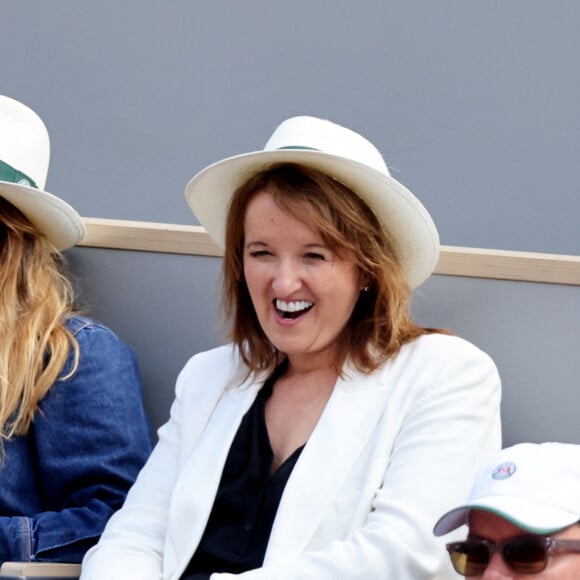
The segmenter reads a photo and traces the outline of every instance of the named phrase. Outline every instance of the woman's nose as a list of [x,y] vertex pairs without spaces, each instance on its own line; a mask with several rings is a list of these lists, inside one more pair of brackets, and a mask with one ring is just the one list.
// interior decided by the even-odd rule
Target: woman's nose
[[297,265],[287,261],[283,261],[278,264],[272,282],[272,287],[275,295],[281,298],[287,297],[300,288],[302,284],[300,270]]

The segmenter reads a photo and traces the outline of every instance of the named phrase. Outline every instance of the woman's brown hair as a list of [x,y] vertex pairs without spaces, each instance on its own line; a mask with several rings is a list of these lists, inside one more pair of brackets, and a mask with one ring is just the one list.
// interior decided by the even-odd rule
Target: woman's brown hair
[[56,249],[18,209],[4,199],[0,197],[0,455],[5,441],[27,432],[38,408],[39,403],[59,376],[72,349],[73,361],[71,369],[63,379],[72,375],[76,370],[79,354],[77,342],[64,325],[66,318],[73,310],[73,291],[70,283],[64,272],[64,258]]
[[292,164],[281,164],[256,174],[234,192],[229,208],[226,225],[226,246],[222,271],[224,312],[231,325],[229,337],[238,347],[251,372],[274,368],[280,357],[260,327],[246,284],[243,271],[244,221],[248,205],[258,192],[268,191],[282,210],[320,234],[325,244],[339,256],[353,256],[357,262],[363,287],[350,319],[338,339],[336,367],[339,373],[348,357],[361,372],[370,373],[399,351],[404,344],[423,334],[442,331],[418,326],[411,320],[410,307],[412,292],[385,231],[370,208],[347,187],[318,170]]

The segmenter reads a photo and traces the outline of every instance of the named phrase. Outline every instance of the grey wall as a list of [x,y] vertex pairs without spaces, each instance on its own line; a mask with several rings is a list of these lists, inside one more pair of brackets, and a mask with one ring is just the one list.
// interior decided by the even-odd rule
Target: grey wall
[[[577,346],[580,323],[580,287],[435,276],[417,290],[415,298],[416,318],[425,325],[448,328],[478,345],[493,357],[500,370],[504,384],[502,413],[505,445],[521,441],[559,440],[580,443],[579,405],[580,395],[580,359]],[[191,354],[214,346],[222,342],[223,330],[219,322],[218,284],[220,259],[210,258],[84,248],[76,248],[69,253],[69,261],[80,289],[83,304],[99,319],[113,327],[139,354],[148,411],[155,427],[166,421],[177,373]]]
[[[580,4],[575,0],[455,0],[391,1],[301,0],[278,2],[111,0],[89,3],[58,0],[1,0],[0,5],[0,91],[28,103],[45,119],[52,137],[53,154],[47,189],[65,197],[85,216],[195,224],[183,198],[184,184],[199,168],[222,157],[262,147],[274,127],[287,116],[306,113],[327,117],[364,133],[381,149],[395,176],[413,190],[432,212],[444,244],[574,254],[580,254],[579,195],[580,95]],[[419,321],[453,328],[494,355],[505,382],[504,415],[507,441],[554,438],[580,441],[575,411],[578,407],[580,288],[435,277],[420,289],[415,305]],[[165,417],[175,375],[190,353],[218,344],[215,290],[220,260],[78,248],[69,254],[83,300],[134,347],[141,360],[149,408],[156,424]]]

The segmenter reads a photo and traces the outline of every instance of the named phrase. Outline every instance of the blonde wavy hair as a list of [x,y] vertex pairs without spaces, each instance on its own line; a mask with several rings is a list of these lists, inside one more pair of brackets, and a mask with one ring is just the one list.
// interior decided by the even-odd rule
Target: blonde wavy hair
[[65,262],[62,256],[56,249],[21,212],[5,199],[0,198],[0,458],[3,453],[5,442],[16,436],[26,434],[43,398],[59,376],[72,349],[74,354],[72,368],[62,378],[67,379],[75,372],[78,365],[79,350],[77,341],[64,325],[67,317],[73,310],[74,293],[71,284],[64,272]]

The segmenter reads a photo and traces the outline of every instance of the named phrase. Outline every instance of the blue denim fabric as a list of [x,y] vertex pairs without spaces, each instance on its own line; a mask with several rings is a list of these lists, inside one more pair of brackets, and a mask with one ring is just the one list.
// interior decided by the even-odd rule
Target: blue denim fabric
[[[80,360],[77,372],[68,381],[57,380],[42,402],[28,434],[9,441],[5,446],[5,458],[0,467],[0,561],[57,561],[80,562],[84,554],[98,539],[112,513],[121,507],[127,492],[152,450],[151,430],[144,410],[139,374],[135,355],[112,331],[86,318],[74,316],[69,319],[67,326],[76,337],[80,348]],[[71,369],[72,354],[63,370],[63,376]]]

